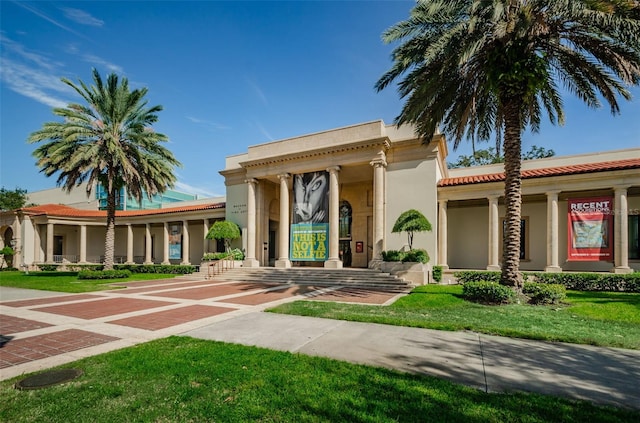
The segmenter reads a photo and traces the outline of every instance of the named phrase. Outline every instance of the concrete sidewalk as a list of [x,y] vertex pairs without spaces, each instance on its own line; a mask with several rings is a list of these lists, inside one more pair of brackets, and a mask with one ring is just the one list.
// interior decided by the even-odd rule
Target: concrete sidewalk
[[487,392],[527,391],[554,395],[640,410],[640,351],[521,340],[466,332],[451,332],[285,315],[260,312],[252,312],[187,332],[182,335],[199,338],[332,358],[355,363],[384,367],[401,371],[434,376],[471,386]]

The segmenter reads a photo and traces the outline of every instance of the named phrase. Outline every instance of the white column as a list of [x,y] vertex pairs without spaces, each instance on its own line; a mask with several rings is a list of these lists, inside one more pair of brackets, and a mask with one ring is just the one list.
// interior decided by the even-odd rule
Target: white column
[[339,186],[338,173],[340,170],[340,166],[334,166],[327,169],[330,175],[330,179],[329,212],[329,257],[327,261],[325,261],[324,266],[328,268],[342,268],[342,262],[339,257]]
[[545,272],[560,272],[563,270],[559,265],[559,232],[558,197],[559,191],[551,191],[546,193],[547,199],[547,232],[546,236],[547,252],[547,264],[545,268]]
[[489,203],[489,234],[488,257],[488,263],[487,270],[494,271],[500,270],[499,259],[499,224],[498,201],[498,196],[488,197]]
[[169,249],[169,222],[164,222],[163,225],[163,257],[162,264],[166,264],[164,265],[170,264]]
[[182,260],[181,264],[186,265],[190,265],[190,250],[189,246],[190,242],[189,233],[189,228],[188,221],[184,220],[182,223],[183,229],[182,244]]
[[444,200],[438,200],[439,211],[438,212],[438,265],[442,267],[443,271],[449,269],[448,262],[448,239],[447,206],[448,200],[442,199]]
[[209,252],[209,240],[207,236],[209,229],[209,219],[204,219],[203,222],[203,231],[204,235],[203,244],[203,255]]
[[152,257],[152,246],[151,237],[150,224],[146,222],[145,227],[145,259],[144,264],[153,264]]
[[54,223],[47,223],[47,228],[46,251],[46,263],[54,263],[53,251],[54,253]]
[[247,202],[247,243],[245,260],[243,262],[243,267],[260,267],[259,261],[256,258],[256,226],[257,222],[256,205],[256,190],[257,180],[252,178],[245,181],[248,189]]
[[289,212],[290,208],[289,195],[289,183],[290,175],[286,173],[278,175],[280,182],[280,210],[279,233],[279,256],[275,263],[275,267],[282,268],[287,268],[291,267],[291,262],[289,258]]
[[384,208],[385,186],[385,171],[387,164],[384,152],[380,151],[377,158],[371,161],[370,165],[374,167],[373,184],[373,220],[374,224],[373,231],[373,241],[372,262],[382,260],[382,252],[385,248],[384,231]]
[[127,255],[126,264],[134,264],[133,253],[133,228],[131,224],[127,224]]
[[79,263],[86,263],[86,259],[87,237],[87,226],[83,224],[84,225],[80,225],[80,234],[79,257]]
[[618,187],[614,188],[615,198],[614,208],[615,212],[614,217],[614,267],[611,272],[618,273],[630,273],[633,271],[628,264],[628,214],[627,187]]

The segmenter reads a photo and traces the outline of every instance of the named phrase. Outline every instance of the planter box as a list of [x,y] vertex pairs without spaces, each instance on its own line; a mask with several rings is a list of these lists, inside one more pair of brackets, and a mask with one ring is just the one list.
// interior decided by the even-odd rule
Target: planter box
[[408,262],[404,263],[400,262],[382,262],[380,270],[383,272],[399,277],[415,285],[422,285],[430,283],[431,275],[431,265],[427,263],[427,264],[415,262]]

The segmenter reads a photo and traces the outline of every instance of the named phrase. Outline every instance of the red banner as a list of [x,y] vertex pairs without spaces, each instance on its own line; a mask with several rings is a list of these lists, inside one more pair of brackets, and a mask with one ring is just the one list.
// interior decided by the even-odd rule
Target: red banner
[[582,199],[568,199],[568,261],[613,261],[613,197],[597,197]]

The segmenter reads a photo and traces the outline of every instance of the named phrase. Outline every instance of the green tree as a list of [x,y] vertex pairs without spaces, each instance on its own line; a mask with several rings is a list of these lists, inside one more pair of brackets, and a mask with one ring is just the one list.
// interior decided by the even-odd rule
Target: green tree
[[410,209],[402,213],[398,218],[393,226],[392,233],[407,232],[409,249],[412,249],[413,238],[415,232],[431,231],[432,227],[427,218],[420,212],[414,209]]
[[462,139],[490,140],[493,132],[504,150],[506,224],[504,242],[501,283],[520,287],[519,258],[521,202],[521,133],[528,128],[538,132],[544,111],[553,124],[565,122],[559,84],[592,107],[601,107],[601,99],[608,103],[613,114],[619,113],[618,95],[627,100],[632,97],[626,87],[640,83],[640,25],[637,2],[623,1],[529,0],[482,1],[478,0],[440,1],[420,0],[412,10],[409,18],[389,28],[382,37],[386,43],[401,42],[393,51],[393,66],[375,84],[380,91],[402,76],[398,85],[400,97],[406,99],[400,114],[396,119],[396,124],[413,123],[424,140],[430,140],[439,128],[453,139],[454,150]]
[[234,239],[238,239],[241,235],[239,226],[233,222],[224,220],[225,221],[217,221],[212,225],[207,234],[206,237],[208,239],[224,240],[225,250],[230,253],[231,247],[231,243]]
[[28,143],[46,142],[37,148],[33,153],[42,172],[48,176],[58,173],[57,184],[69,191],[87,181],[87,196],[95,183],[101,183],[107,193],[107,223],[105,241],[105,269],[112,269],[114,260],[116,196],[120,189],[126,185],[128,195],[140,202],[145,191],[149,198],[173,187],[176,179],[172,170],[181,163],[160,143],[168,141],[167,136],[154,131],[150,126],[158,120],[157,113],[163,109],[160,105],[148,107],[146,98],[147,88],[130,90],[127,78],[120,78],[112,72],[104,83],[97,70],[93,69],[93,86],[88,86],[82,81],[77,85],[65,78],[61,80],[73,89],[86,101],[86,105],[73,103],[64,108],[54,108],[52,113],[62,118],[63,122],[48,122],[39,130],[30,134]]
[[[491,164],[504,163],[504,157],[497,153],[496,149],[490,146],[489,148],[476,150],[472,155],[463,155],[459,156],[457,161],[448,164],[448,168],[456,168],[476,166],[487,165]],[[552,157],[556,153],[551,149],[547,150],[546,148],[533,145],[529,151],[522,154],[522,160],[529,160]]]
[[14,210],[19,209],[25,206],[27,201],[27,191],[19,188],[17,188],[14,190],[8,190],[3,187],[0,190],[0,210],[5,211]]

